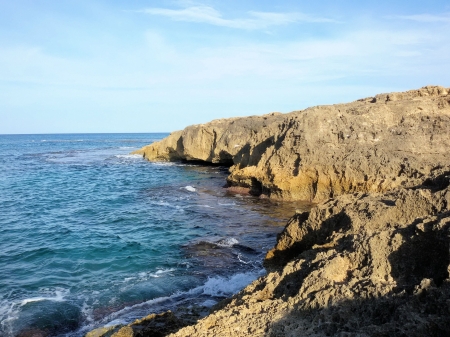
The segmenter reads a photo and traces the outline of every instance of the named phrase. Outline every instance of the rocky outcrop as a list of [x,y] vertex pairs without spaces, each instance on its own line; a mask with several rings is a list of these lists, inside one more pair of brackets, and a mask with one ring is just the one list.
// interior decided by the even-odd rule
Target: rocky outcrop
[[366,192],[382,192],[401,187],[419,186],[427,177],[435,177],[450,169],[450,155],[450,89],[437,86],[429,86],[420,89],[399,93],[383,94],[349,103],[314,107],[286,114],[274,113],[266,115],[216,120],[205,124],[190,126],[183,130],[175,132],[165,139],[147,146],[136,152],[145,156],[148,160],[187,161],[197,161],[227,165],[231,165],[228,186],[276,199],[322,201],[345,193]]
[[197,161],[231,166],[227,184],[233,189],[278,199],[305,200],[319,202],[308,212],[299,212],[293,216],[278,237],[276,246],[267,253],[264,263],[268,273],[231,298],[218,304],[210,315],[191,325],[181,324],[169,331],[171,337],[209,336],[450,336],[450,328],[450,100],[449,89],[433,85],[419,89],[401,93],[384,94],[350,103],[315,107],[287,114],[273,113],[268,115],[216,120],[206,124],[190,126],[138,151],[150,160],[171,161]]
[[308,213],[295,214],[279,237],[277,246],[268,253],[265,262],[270,273],[257,280],[225,303],[216,311],[193,326],[185,327],[170,337],[199,336],[448,336],[450,332],[450,203],[449,172],[418,187],[381,194],[377,193],[369,194],[359,193],[337,197],[318,205]]

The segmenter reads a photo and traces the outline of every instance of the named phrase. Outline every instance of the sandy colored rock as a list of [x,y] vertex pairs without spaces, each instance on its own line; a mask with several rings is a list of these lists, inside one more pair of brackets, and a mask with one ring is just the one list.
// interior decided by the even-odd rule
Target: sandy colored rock
[[351,103],[316,107],[290,113],[217,120],[206,124],[190,126],[138,151],[150,160],[197,161],[230,165],[229,185],[234,192],[242,192],[282,199],[316,201],[317,205],[308,212],[297,211],[278,236],[276,246],[267,253],[264,264],[268,272],[231,298],[216,305],[212,313],[195,324],[172,330],[170,337],[201,336],[281,336],[449,336],[450,329],[450,90],[439,86],[429,86],[416,90],[378,95]]
[[382,94],[350,103],[314,107],[286,114],[274,113],[266,115],[215,120],[209,123],[191,126],[173,133],[162,141],[154,143],[135,152],[144,155],[148,160],[165,161],[198,161],[230,165],[229,186],[243,188],[257,195],[265,195],[275,199],[323,201],[338,195],[357,192],[382,192],[401,187],[419,186],[428,177],[438,176],[450,168],[450,100],[449,89],[437,86],[429,86],[420,89],[399,93]]
[[442,336],[450,333],[450,251],[450,173],[414,189],[401,189],[395,192],[385,193],[343,195],[318,205],[308,213],[296,214],[280,236],[276,247],[265,262],[269,267],[269,273],[255,281],[235,296],[221,308],[193,326],[186,327],[169,336],[177,337],[196,336]]
[[101,327],[93,330],[89,332],[84,336],[86,337],[100,337],[104,336],[110,332],[115,329],[115,326],[111,326],[109,327]]

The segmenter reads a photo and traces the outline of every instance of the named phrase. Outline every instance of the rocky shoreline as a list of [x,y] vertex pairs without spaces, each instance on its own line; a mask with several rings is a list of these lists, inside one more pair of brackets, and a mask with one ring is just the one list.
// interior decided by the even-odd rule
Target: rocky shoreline
[[[87,336],[286,336],[445,336],[450,334],[450,129],[450,89],[437,86],[429,86],[401,93],[382,94],[350,103],[315,107],[286,114],[273,113],[267,115],[217,120],[204,124],[190,126],[136,152],[149,160],[164,161],[192,161],[231,166],[227,184],[231,190],[274,199],[312,201],[318,203],[310,212],[299,212],[293,216],[278,237],[276,246],[268,252],[264,263],[268,273],[231,298],[214,307],[210,315],[195,322],[169,313],[155,315],[112,331],[94,331]],[[161,326],[161,330],[147,330],[152,325]]]

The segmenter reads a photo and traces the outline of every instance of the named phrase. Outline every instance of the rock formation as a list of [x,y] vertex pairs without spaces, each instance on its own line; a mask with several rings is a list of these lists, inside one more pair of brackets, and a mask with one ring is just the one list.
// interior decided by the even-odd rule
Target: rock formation
[[193,326],[185,327],[170,337],[202,336],[415,336],[448,336],[450,332],[450,190],[449,186],[450,172],[419,187],[381,194],[377,193],[370,194],[358,193],[340,196],[318,205],[308,213],[295,214],[279,237],[277,246],[267,254],[265,263],[269,273],[254,282],[225,303],[216,311]]
[[[168,314],[176,328],[163,330],[173,337],[206,336],[450,336],[450,89],[429,86],[418,90],[380,95],[351,103],[316,107],[290,113],[217,120],[206,124],[190,126],[138,151],[150,160],[197,161],[230,165],[229,187],[279,199],[310,200],[320,202],[308,212],[295,213],[278,237],[276,246],[267,253],[264,263],[268,273],[231,298],[216,305],[211,314],[192,325],[178,329],[184,325]],[[130,326],[121,328],[131,336],[141,336]]]
[[149,160],[164,161],[197,161],[230,165],[229,186],[275,199],[321,201],[341,194],[359,192],[384,192],[395,188],[415,186],[423,182],[426,178],[439,175],[449,169],[450,161],[450,89],[437,86],[429,86],[421,89],[400,93],[383,94],[349,103],[314,107],[286,114],[274,113],[266,115],[216,120],[206,124],[194,125],[173,133],[167,138],[136,151]]

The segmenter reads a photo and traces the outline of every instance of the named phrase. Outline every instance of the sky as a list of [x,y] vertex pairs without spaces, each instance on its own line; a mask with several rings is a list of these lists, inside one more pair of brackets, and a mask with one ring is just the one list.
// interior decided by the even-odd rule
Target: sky
[[348,102],[382,93],[415,89],[427,85],[450,86],[450,4],[449,0],[305,1],[274,1],[262,0],[236,1],[94,0],[0,0],[0,134],[112,132],[168,132],[219,118],[301,110],[310,106]]

